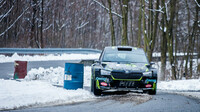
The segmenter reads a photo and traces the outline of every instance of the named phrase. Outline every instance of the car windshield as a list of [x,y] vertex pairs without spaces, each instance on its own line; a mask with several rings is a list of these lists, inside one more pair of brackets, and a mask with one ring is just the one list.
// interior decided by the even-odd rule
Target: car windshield
[[102,61],[105,62],[124,62],[139,63],[148,63],[146,56],[143,54],[138,54],[134,52],[120,51],[122,52],[106,52],[103,57]]

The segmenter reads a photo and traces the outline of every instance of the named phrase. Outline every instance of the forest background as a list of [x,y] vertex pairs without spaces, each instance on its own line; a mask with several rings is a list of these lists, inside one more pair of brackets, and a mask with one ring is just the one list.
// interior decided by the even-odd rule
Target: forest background
[[[182,79],[183,75],[187,79],[200,77],[200,66],[199,62],[200,56],[200,0],[0,0],[0,47],[35,48],[89,48],[102,49],[106,46],[125,45],[140,47],[144,49],[147,54],[149,61],[152,61],[152,56],[153,52],[158,52],[161,56],[161,80],[165,80],[167,72],[166,69],[166,63],[169,62],[171,67],[170,71],[172,79]],[[197,57],[197,65],[194,66],[194,60],[195,54]],[[182,58],[177,58],[178,53],[184,54]]]

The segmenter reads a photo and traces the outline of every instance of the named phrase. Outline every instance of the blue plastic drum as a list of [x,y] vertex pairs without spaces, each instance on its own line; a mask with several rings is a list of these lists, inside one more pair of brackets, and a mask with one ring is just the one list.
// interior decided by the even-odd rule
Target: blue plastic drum
[[65,63],[65,67],[64,82],[64,88],[67,89],[75,90],[79,88],[83,88],[83,70],[84,70],[83,66],[84,68],[83,64],[75,63]]

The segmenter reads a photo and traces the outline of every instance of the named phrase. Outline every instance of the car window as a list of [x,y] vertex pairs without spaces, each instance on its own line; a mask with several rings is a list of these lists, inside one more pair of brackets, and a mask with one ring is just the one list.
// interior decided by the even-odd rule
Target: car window
[[148,62],[145,55],[143,54],[136,54],[138,53],[123,51],[125,52],[108,52],[104,54],[102,61],[107,62],[105,61],[112,62],[126,62],[141,63],[148,63]]

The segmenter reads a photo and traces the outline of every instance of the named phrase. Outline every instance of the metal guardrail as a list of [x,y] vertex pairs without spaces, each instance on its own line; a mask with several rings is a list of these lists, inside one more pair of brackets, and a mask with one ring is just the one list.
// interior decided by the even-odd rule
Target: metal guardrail
[[[84,54],[88,54],[101,53],[101,50],[86,48],[41,48],[43,49],[35,48],[0,48],[0,54],[12,54],[16,53],[21,54],[55,54],[70,53],[68,54],[73,53],[75,53],[80,54],[78,53]],[[162,57],[158,56],[153,56],[152,59],[154,61],[159,61],[161,60],[160,58]],[[196,53],[194,56],[193,54],[193,59],[197,59],[198,57],[198,56]],[[180,57],[178,54],[177,59],[181,59],[185,56],[180,55]],[[168,57],[167,58],[168,60]]]
[[101,53],[101,50],[86,48],[41,48],[43,49],[35,48],[0,48],[0,54],[11,54],[15,53],[22,54],[53,54],[51,53],[55,54],[68,53],[77,53],[86,54],[97,53]]

